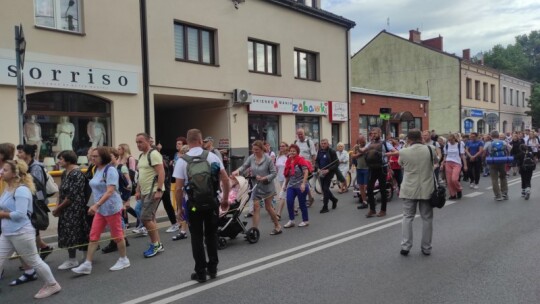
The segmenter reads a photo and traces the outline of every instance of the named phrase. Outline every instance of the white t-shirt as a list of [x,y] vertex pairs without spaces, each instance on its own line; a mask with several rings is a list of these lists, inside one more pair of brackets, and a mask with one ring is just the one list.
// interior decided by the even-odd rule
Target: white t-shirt
[[[182,179],[187,182],[187,163],[181,158],[179,158],[175,165],[173,173],[173,177],[177,179]],[[225,170],[223,164],[217,156],[213,152],[209,152],[207,159],[208,164],[216,163],[214,162],[219,163],[221,170]],[[194,147],[189,150],[186,154],[190,156],[195,156],[202,155],[203,151],[202,147]]]
[[[307,160],[311,161],[313,157],[315,157],[317,154],[313,140],[305,138],[303,142],[297,139],[294,143],[298,146],[300,151],[300,155],[306,159]],[[308,146],[308,142],[309,140],[309,144]]]
[[275,165],[277,169],[277,178],[279,182],[283,182],[285,180],[284,173],[285,165],[288,157],[286,156],[288,155],[281,155],[276,159],[276,163]]
[[456,163],[461,164],[461,158],[460,153],[462,156],[465,152],[464,142],[459,142],[460,146],[458,150],[458,143],[453,144],[453,145],[448,142],[444,147],[444,155],[446,155],[446,159],[444,160]]

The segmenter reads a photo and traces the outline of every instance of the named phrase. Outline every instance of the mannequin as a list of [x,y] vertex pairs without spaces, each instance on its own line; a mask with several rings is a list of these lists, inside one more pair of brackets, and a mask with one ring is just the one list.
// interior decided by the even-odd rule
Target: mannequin
[[106,131],[104,125],[99,121],[99,117],[94,117],[92,121],[90,121],[87,125],[87,133],[89,137],[89,141],[93,144],[92,145],[93,148],[101,146],[105,143],[106,135]]
[[278,149],[277,135],[275,130],[273,124],[269,123],[268,122],[265,128],[266,132],[266,142],[270,145],[272,149]]
[[74,137],[75,129],[74,125],[70,122],[68,116],[62,116],[57,126],[57,130],[55,135],[57,138],[57,144],[56,146],[58,151],[73,150],[73,141]]
[[36,145],[37,147],[36,155],[35,156],[36,160],[39,160],[39,154],[41,149],[42,141],[41,127],[39,123],[36,122],[36,115],[31,115],[26,122],[23,127],[24,133],[24,137],[25,143],[32,145]]

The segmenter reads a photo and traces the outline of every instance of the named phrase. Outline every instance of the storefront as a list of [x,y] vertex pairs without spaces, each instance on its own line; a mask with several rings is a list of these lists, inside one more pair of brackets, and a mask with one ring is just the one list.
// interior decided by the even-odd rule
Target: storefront
[[463,108],[461,113],[462,119],[461,126],[462,124],[462,129],[465,134],[468,134],[472,132],[476,132],[480,134],[486,134],[493,130],[499,130],[499,113],[491,110],[483,109],[467,108]]
[[338,142],[343,141],[342,130],[341,132],[342,127],[348,127],[347,124],[349,119],[348,112],[349,108],[347,103],[341,102],[329,102],[329,118],[332,125],[332,129],[331,146],[336,147]]

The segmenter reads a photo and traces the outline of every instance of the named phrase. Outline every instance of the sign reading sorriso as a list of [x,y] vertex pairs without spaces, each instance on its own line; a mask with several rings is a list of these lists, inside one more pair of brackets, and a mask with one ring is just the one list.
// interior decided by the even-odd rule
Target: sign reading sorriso
[[[94,68],[75,66],[27,61],[25,65],[24,73],[25,77],[25,86],[30,87],[40,87],[83,90],[112,92],[134,94],[138,94],[138,73],[115,70]],[[16,85],[17,72],[14,60],[2,58],[0,58],[0,85]]]

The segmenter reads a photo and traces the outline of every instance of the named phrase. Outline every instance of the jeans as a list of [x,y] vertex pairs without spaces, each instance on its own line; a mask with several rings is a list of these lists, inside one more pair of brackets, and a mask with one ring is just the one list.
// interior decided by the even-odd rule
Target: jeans
[[[488,165],[490,166],[491,178],[494,195],[497,197],[501,197],[503,193],[504,194],[507,195],[508,189],[508,187],[506,175],[506,164],[491,164],[493,165]],[[499,178],[500,180],[500,185],[499,182]]]
[[418,204],[422,221],[422,230],[421,249],[425,252],[431,252],[432,247],[433,219],[433,209],[430,204],[429,200],[421,200],[405,199],[403,203],[402,238],[401,249],[409,251],[413,244],[413,222],[415,217],[417,206]]
[[16,251],[21,257],[25,264],[35,269],[38,274],[38,277],[42,278],[47,284],[51,285],[57,283],[52,273],[50,268],[39,256],[36,244],[36,238],[34,234],[22,233],[24,234],[6,236],[4,235],[0,235],[0,274],[2,271],[4,262]]
[[[191,235],[192,254],[195,261],[195,272],[200,276],[206,275],[206,270],[210,273],[217,273],[217,266],[219,261],[218,256],[218,251],[217,247],[218,243],[218,237],[217,233],[218,225],[218,209],[202,210],[191,211],[191,205],[188,201],[189,211],[189,228]],[[208,256],[208,263],[206,259],[204,244],[206,244],[206,252]]]
[[482,168],[481,160],[477,159],[478,160],[472,161],[468,160],[468,171],[470,179],[470,183],[474,183],[474,184],[478,185]]
[[287,208],[290,221],[294,221],[295,217],[294,206],[295,198],[298,197],[299,205],[300,209],[302,213],[302,219],[305,223],[309,220],[308,215],[308,211],[306,203],[306,198],[309,191],[309,187],[306,183],[306,188],[304,192],[300,192],[300,188],[292,187],[287,188],[287,199],[286,197],[287,204]]
[[531,182],[533,171],[531,170],[520,170],[521,180],[521,187],[522,189],[531,188]]
[[334,174],[333,173],[329,173],[322,177],[320,178],[320,182],[323,193],[323,209],[327,209],[329,200],[333,202],[337,201],[337,199],[332,193],[330,189],[331,180],[332,180]]
[[374,195],[374,187],[377,180],[379,184],[379,191],[381,195],[381,211],[386,211],[387,203],[387,184],[386,180],[388,167],[383,167],[379,168],[374,168],[369,170],[369,178],[367,188],[368,203],[371,211],[376,211],[376,203]]

